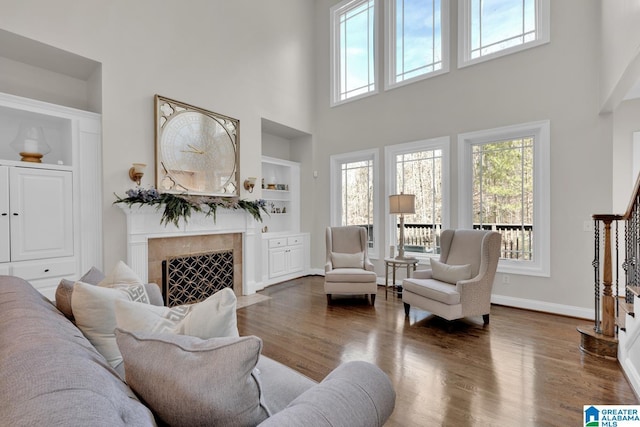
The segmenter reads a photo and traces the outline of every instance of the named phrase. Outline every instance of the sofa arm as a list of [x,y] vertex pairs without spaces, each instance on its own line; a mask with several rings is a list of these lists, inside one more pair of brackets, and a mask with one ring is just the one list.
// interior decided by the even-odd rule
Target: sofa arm
[[383,426],[393,411],[395,404],[395,392],[387,375],[375,365],[364,361],[352,361],[341,365],[333,371],[321,382],[303,393],[291,402],[286,408],[272,416],[260,424],[261,427],[275,426],[284,427],[312,426],[317,427],[355,427],[360,426],[364,427]]
[[333,262],[327,262],[325,265],[324,269],[325,273],[329,272],[333,270],[332,263]]

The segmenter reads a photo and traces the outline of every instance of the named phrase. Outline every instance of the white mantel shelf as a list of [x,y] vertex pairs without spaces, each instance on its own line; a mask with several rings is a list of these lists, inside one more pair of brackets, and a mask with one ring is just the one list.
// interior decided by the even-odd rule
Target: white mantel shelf
[[243,295],[250,295],[262,288],[260,266],[261,235],[258,222],[249,214],[243,210],[218,208],[215,218],[195,211],[187,221],[180,220],[177,227],[174,223],[161,224],[162,212],[163,207],[151,206],[130,206],[123,204],[118,204],[127,217],[127,263],[144,282],[148,282],[148,239],[153,238],[165,238],[169,237],[237,233],[242,233]]

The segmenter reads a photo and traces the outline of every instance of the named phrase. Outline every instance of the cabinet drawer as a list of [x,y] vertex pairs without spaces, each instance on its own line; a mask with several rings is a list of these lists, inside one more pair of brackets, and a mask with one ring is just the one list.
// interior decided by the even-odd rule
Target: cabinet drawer
[[303,236],[291,236],[293,237],[288,237],[287,242],[288,245],[295,245],[302,244],[303,242]]
[[287,245],[287,238],[279,238],[275,239],[270,239],[269,242],[269,248],[273,248],[282,247]]
[[70,259],[62,259],[40,260],[31,262],[13,263],[13,275],[20,277],[26,280],[31,280],[49,278],[75,274],[76,266],[76,260],[72,258]]

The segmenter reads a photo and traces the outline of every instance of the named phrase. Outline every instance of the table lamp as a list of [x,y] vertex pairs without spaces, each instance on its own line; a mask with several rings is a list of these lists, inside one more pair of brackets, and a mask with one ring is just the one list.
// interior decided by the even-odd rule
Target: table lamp
[[415,195],[401,193],[396,195],[389,195],[390,214],[400,214],[400,230],[398,248],[398,255],[394,258],[401,260],[414,259],[414,257],[405,257],[404,252],[404,214],[415,214]]

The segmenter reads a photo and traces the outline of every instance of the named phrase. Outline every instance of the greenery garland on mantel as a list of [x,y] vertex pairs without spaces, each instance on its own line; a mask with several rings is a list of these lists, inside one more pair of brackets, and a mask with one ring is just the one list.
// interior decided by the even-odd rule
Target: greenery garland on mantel
[[205,196],[198,196],[183,194],[160,193],[154,188],[148,189],[137,188],[126,191],[127,197],[123,198],[115,194],[117,199],[114,203],[122,203],[131,207],[136,204],[143,205],[156,206],[157,211],[164,205],[160,224],[166,225],[172,222],[177,228],[181,218],[187,223],[193,212],[200,212],[213,217],[214,223],[216,219],[217,208],[232,209],[241,209],[252,215],[256,221],[262,222],[261,212],[268,213],[265,201],[261,199],[253,201],[219,197]]

